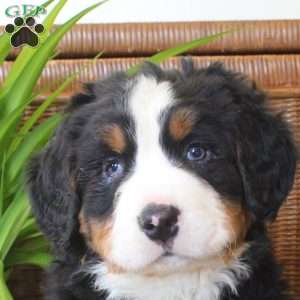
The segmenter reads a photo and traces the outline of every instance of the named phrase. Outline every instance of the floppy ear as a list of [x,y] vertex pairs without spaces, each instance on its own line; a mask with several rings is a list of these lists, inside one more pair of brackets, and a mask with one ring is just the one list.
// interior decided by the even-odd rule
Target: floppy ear
[[45,149],[31,160],[27,169],[28,184],[33,213],[34,213],[41,229],[50,241],[54,252],[58,259],[68,260],[77,259],[83,255],[85,249],[85,245],[79,231],[79,222],[78,218],[81,205],[77,183],[78,170],[75,169],[76,158],[73,150],[74,144],[79,137],[82,127],[89,118],[90,111],[86,110],[79,116],[72,118],[72,114],[84,106],[95,101],[96,97],[94,89],[96,85],[92,83],[84,85],[84,92],[73,96],[66,111],[69,116],[63,122],[57,130],[55,135]]
[[80,207],[80,200],[76,191],[74,161],[65,128],[67,124],[63,124],[57,131],[55,136],[45,150],[31,160],[28,170],[28,183],[32,207],[33,211],[42,230],[52,244],[53,249],[58,258],[64,259],[75,257],[79,255],[81,244],[80,237],[78,233],[78,215]]
[[278,210],[292,187],[295,173],[296,163],[296,149],[294,145],[292,137],[287,124],[283,119],[281,115],[274,115],[267,111],[262,100],[265,96],[253,87],[249,92],[247,101],[248,105],[243,108],[240,117],[238,132],[237,156],[238,164],[243,183],[244,191],[245,205],[250,209],[257,220],[275,219]]

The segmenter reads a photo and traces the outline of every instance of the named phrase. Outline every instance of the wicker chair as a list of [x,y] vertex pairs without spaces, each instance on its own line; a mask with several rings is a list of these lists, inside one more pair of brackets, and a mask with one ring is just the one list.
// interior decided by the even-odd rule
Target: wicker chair
[[[143,57],[188,40],[234,28],[240,29],[218,41],[199,49],[190,52],[198,66],[205,66],[214,61],[222,61],[227,67],[243,72],[252,78],[269,93],[269,104],[275,110],[283,110],[294,130],[296,142],[300,145],[300,21],[223,22],[156,23],[150,24],[78,25],[69,33],[65,37],[60,45],[60,53],[57,59],[51,61],[46,68],[41,79],[38,84],[38,89],[47,87],[47,91],[31,106],[24,118],[29,116],[36,105],[46,96],[47,92],[53,91],[64,78],[73,71],[80,69],[83,65],[91,62],[92,57],[101,51],[105,51],[103,57],[81,71],[77,81],[62,95],[57,103],[46,113],[45,117],[61,109],[68,100],[69,95],[79,90],[82,82],[98,79],[107,75],[114,71],[127,68],[133,64],[143,60]],[[299,167],[293,190],[285,204],[282,208],[276,222],[270,226],[270,233],[273,240],[274,250],[279,260],[285,267],[284,275],[289,283],[291,292],[296,299],[300,299],[300,174]],[[29,300],[40,299],[39,285],[41,272],[27,268],[16,271],[10,284],[14,291],[16,299]],[[0,69],[0,83],[4,79],[12,63],[8,60]],[[180,63],[178,58],[173,58],[163,64],[165,68],[178,67]],[[13,52],[9,59],[13,60],[17,52]]]

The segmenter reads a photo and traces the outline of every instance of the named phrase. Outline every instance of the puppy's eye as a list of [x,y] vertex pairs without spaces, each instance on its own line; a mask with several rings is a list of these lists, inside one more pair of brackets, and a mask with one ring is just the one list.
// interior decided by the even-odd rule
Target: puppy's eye
[[199,144],[193,144],[189,146],[187,150],[186,155],[187,160],[194,161],[204,161],[210,158],[211,154],[211,152],[210,151],[205,149]]
[[123,173],[123,168],[124,170],[122,163],[117,159],[113,159],[108,161],[107,161],[104,166],[104,171],[106,175],[110,177],[117,176],[118,176]]

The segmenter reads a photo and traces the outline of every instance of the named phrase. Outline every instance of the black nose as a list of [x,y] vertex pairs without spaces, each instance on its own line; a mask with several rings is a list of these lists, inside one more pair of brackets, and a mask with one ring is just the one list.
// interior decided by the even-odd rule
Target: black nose
[[169,205],[164,205],[149,204],[142,212],[138,220],[139,225],[143,232],[152,240],[159,242],[165,242],[175,237],[178,232],[178,216],[180,212],[176,207]]

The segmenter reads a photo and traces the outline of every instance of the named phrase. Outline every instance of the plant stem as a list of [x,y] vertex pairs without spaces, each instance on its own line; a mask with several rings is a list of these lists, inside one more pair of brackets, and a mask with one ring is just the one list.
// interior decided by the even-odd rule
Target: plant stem
[[0,261],[0,299],[3,300],[13,300],[11,293],[10,293],[6,283],[4,270],[4,266],[2,261]]

